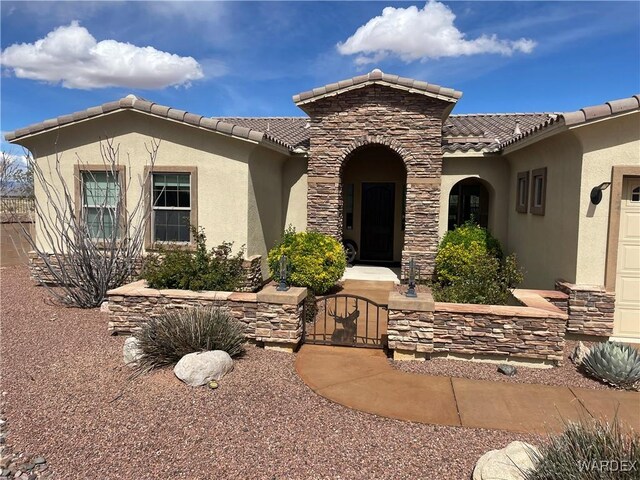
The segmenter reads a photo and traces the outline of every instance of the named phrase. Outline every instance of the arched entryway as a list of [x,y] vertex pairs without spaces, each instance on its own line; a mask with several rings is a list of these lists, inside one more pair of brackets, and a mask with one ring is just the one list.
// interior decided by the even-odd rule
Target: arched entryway
[[406,184],[407,175],[403,160],[400,155],[388,147],[378,144],[369,144],[356,149],[344,160],[341,175],[343,202],[343,239],[353,241],[357,246],[356,261],[363,262],[397,264],[401,261],[404,241]]
[[453,230],[456,226],[461,225],[467,221],[472,220],[481,226],[487,228],[489,224],[490,191],[485,182],[477,178],[466,178],[456,183],[452,188],[449,195],[448,212],[448,230]]

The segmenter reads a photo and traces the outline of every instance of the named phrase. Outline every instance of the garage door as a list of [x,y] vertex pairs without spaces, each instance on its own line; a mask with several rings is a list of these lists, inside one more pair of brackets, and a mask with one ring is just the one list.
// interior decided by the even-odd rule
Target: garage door
[[616,283],[616,297],[614,335],[618,337],[625,337],[640,338],[640,177],[625,177],[623,185],[621,208]]

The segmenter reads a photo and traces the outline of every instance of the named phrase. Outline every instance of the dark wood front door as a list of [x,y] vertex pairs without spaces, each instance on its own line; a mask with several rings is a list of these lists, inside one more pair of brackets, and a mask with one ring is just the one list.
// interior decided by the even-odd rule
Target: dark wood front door
[[393,255],[395,192],[395,183],[362,183],[361,243],[361,249],[360,256],[361,260],[386,261],[393,261]]

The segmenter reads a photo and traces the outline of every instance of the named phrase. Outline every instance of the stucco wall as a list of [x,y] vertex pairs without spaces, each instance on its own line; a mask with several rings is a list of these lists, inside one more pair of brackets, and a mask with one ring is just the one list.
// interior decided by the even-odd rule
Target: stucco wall
[[439,234],[440,238],[446,233],[450,191],[456,183],[467,178],[477,178],[483,180],[489,192],[489,218],[488,229],[506,248],[508,240],[509,179],[509,164],[505,158],[498,156],[474,157],[467,157],[445,154],[443,161],[443,172],[441,185]]
[[634,113],[576,128],[573,132],[579,140],[583,149],[582,180],[579,196],[579,233],[575,284],[583,284],[604,285],[611,188],[604,189],[601,203],[596,206],[590,203],[590,192],[593,187],[612,180],[612,166],[617,165],[640,166],[640,113]]
[[283,230],[282,205],[282,168],[284,161],[283,156],[275,152],[264,149],[257,149],[252,152],[249,161],[248,210],[248,218],[246,226],[247,232],[247,254],[252,255],[261,255],[263,259],[263,275],[268,277],[267,256],[268,251],[282,235]]
[[[153,137],[161,140],[155,166],[172,166],[197,167],[198,183],[198,224],[205,228],[209,245],[213,246],[225,241],[233,241],[235,248],[247,245],[247,255],[258,254],[264,255],[266,246],[280,235],[282,226],[281,211],[281,165],[285,156],[260,146],[171,121],[154,118],[137,112],[125,111],[107,115],[23,140],[21,143],[31,151],[45,170],[55,167],[55,150],[61,154],[61,172],[73,190],[74,167],[80,157],[82,164],[102,164],[98,142],[99,138],[113,138],[120,149],[120,163],[126,166],[126,175],[129,186],[127,194],[127,207],[132,208],[140,194],[140,183],[149,157],[145,147]],[[36,195],[40,202],[44,201],[42,190],[36,181]],[[53,186],[61,188],[53,173]],[[38,234],[39,241],[44,241],[44,235]],[[42,247],[49,249],[49,245],[43,242]]]
[[307,161],[306,157],[295,157],[286,159],[283,166],[282,187],[282,203],[284,224],[285,228],[290,225],[294,227],[297,231],[302,231],[306,230],[307,220]]
[[[575,283],[578,234],[579,208],[579,194],[581,186],[581,145],[571,132],[564,132],[506,155],[510,166],[509,187],[507,241],[508,250],[516,253],[520,262],[525,270],[524,288],[553,289],[555,280],[559,277]],[[530,213],[520,213],[516,212],[517,176],[518,172],[530,170],[547,167],[546,210],[544,215],[534,215]]]

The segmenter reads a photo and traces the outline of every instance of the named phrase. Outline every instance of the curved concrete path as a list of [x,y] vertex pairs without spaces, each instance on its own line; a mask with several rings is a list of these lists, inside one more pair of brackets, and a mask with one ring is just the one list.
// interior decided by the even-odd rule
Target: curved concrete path
[[622,422],[640,432],[640,393],[632,392],[471,380],[459,378],[429,376],[402,372],[392,368],[382,350],[372,349],[304,345],[297,354],[296,369],[302,380],[317,394],[347,407],[385,417],[430,424],[506,430],[541,434],[562,431],[565,422],[591,416],[610,420],[617,413]]

